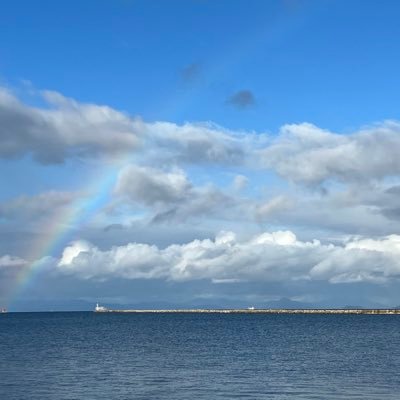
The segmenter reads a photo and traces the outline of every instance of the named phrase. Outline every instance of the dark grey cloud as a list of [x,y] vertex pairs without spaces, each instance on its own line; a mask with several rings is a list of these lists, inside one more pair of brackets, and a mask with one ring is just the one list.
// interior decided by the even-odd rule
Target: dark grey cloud
[[196,187],[190,182],[185,174],[182,170],[177,169],[169,171],[165,171],[149,167],[130,165],[122,170],[118,178],[115,189],[115,194],[124,200],[132,203],[142,205],[148,209],[152,215],[151,221],[155,223],[177,221],[181,222],[191,218],[194,218],[206,215],[210,219],[216,212],[221,216],[225,215],[226,211],[234,207],[238,204],[237,200],[211,185]]
[[183,68],[181,71],[181,76],[184,82],[190,83],[196,80],[199,76],[201,72],[201,64],[199,63],[191,63]]
[[187,199],[192,189],[191,185],[183,171],[178,170],[167,172],[148,167],[141,167],[134,165],[130,165],[122,170],[119,175],[115,191],[118,195],[127,197],[134,201],[141,203],[147,206],[170,204],[174,204]]
[[375,194],[375,205],[379,210],[382,214],[390,220],[394,220],[398,221],[400,218],[400,185],[396,185],[388,188],[379,194],[379,192]]
[[400,185],[395,185],[390,187],[385,190],[385,193],[390,195],[399,196],[400,198]]
[[191,195],[186,201],[176,205],[166,211],[161,210],[156,213],[152,220],[153,223],[172,222],[183,222],[191,218],[207,217],[205,218],[210,219],[217,217],[220,218],[225,218],[227,213],[237,205],[236,199],[232,198],[221,191],[213,187],[207,187],[203,188],[194,188],[191,193]]
[[238,109],[244,109],[248,108],[252,106],[256,103],[255,97],[252,91],[248,90],[240,90],[230,96],[226,101],[226,103],[233,106]]
[[108,232],[115,231],[124,230],[125,228],[126,227],[122,224],[118,223],[113,223],[108,225],[103,228],[104,232]]

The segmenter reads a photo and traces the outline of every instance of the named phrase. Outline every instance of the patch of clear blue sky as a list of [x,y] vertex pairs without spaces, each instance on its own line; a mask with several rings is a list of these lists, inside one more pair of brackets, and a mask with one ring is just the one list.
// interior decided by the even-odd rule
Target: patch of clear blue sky
[[[309,1],[295,0],[270,1],[258,0],[170,0],[61,1],[45,0],[31,1],[14,0],[2,2],[0,17],[0,80],[7,85],[19,86],[21,80],[30,80],[35,88],[55,90],[80,101],[105,104],[149,120],[165,120],[179,123],[185,121],[212,121],[231,129],[237,129],[275,132],[283,124],[307,121],[329,129],[347,132],[362,125],[385,119],[399,119],[400,89],[400,2],[387,0],[378,1],[364,0]],[[227,97],[242,89],[252,90],[257,104],[241,111],[226,104]],[[59,167],[46,167],[46,179],[53,187],[58,181],[62,187],[74,186],[74,181],[68,182],[70,165],[62,175]],[[182,70],[192,64],[198,65],[197,72],[190,80],[182,79]],[[45,167],[37,166],[29,172],[40,177]],[[25,188],[34,192],[33,184],[27,181]],[[26,171],[26,160],[20,163],[21,170]],[[10,164],[1,162],[3,173]]]
[[[400,2],[387,0],[378,1],[364,0],[309,1],[295,0],[270,1],[218,0],[156,1],[134,0],[98,1],[28,1],[15,0],[2,2],[0,17],[0,73],[3,81],[15,82],[19,79],[29,79],[36,87],[56,90],[79,100],[108,104],[148,120],[191,121],[211,120],[230,128],[265,130],[274,132],[284,123],[309,121],[328,128],[344,131],[378,120],[399,117],[400,51]],[[246,111],[239,111],[225,104],[226,98],[239,89],[252,89],[257,100],[256,106]],[[180,80],[180,70],[193,63],[199,63],[199,75],[192,83]]]

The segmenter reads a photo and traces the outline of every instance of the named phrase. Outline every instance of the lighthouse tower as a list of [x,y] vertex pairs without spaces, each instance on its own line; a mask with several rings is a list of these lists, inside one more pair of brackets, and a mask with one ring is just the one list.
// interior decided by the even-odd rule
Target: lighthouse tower
[[96,306],[94,311],[97,312],[106,312],[108,311],[106,307],[100,306],[99,307],[99,303],[96,303]]

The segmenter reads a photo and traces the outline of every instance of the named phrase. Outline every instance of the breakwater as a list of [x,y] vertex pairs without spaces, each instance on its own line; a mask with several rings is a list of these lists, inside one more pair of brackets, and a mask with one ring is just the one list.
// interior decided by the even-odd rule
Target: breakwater
[[102,310],[96,310],[95,313],[200,313],[223,314],[353,314],[376,315],[387,315],[400,314],[400,309],[129,309],[123,310],[104,309]]

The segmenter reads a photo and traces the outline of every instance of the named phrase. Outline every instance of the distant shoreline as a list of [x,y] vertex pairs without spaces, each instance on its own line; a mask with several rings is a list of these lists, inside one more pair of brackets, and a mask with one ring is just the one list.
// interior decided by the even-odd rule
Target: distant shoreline
[[104,310],[96,310],[93,312],[102,314],[113,313],[198,313],[221,314],[356,314],[379,315],[387,315],[400,314],[400,309],[142,309],[132,309],[120,310],[106,309]]

